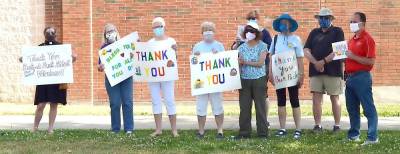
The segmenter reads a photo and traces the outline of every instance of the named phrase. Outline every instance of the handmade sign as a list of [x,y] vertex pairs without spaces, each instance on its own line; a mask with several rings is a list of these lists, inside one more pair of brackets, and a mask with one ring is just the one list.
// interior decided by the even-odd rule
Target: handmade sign
[[344,59],[347,58],[346,53],[348,49],[348,46],[347,41],[342,41],[338,42],[332,43],[332,46],[333,52],[335,55],[333,59],[334,60]]
[[168,44],[161,44],[158,42],[138,42],[134,44],[136,47],[134,51],[134,56],[133,60],[134,60],[133,66],[135,71],[134,72],[134,80],[140,82],[154,82],[169,81],[178,80],[178,70],[175,50]]
[[295,51],[289,51],[285,52],[280,52],[273,55],[271,59],[272,61],[272,68],[273,78],[275,86],[275,89],[280,89],[297,85],[298,79],[298,66]]
[[232,51],[227,51],[216,53],[204,53],[198,56],[194,55],[190,56],[191,85],[191,90],[192,96],[210,93],[228,91],[237,89],[241,89],[241,83],[239,71],[238,57],[238,53],[237,49]]
[[27,85],[45,85],[50,84],[69,83],[73,83],[73,76],[72,55],[71,44],[66,44],[64,45],[38,46],[26,47],[22,47],[23,72],[23,83]]
[[137,31],[130,34],[98,51],[101,63],[104,64],[104,70],[106,74],[108,80],[111,86],[113,86],[121,82],[130,77],[134,74],[133,63],[133,57],[131,57],[131,53],[135,50],[135,45],[134,43],[138,41],[139,37]]

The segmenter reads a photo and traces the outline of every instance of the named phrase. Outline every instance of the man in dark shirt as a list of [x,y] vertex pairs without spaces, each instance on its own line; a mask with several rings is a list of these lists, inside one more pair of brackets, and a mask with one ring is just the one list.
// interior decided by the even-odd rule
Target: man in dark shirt
[[319,14],[315,16],[319,23],[320,27],[312,30],[309,35],[304,47],[305,56],[310,62],[309,68],[310,86],[311,93],[313,93],[313,111],[315,123],[314,132],[322,132],[321,122],[322,102],[323,94],[327,93],[330,97],[332,104],[332,108],[334,116],[335,124],[333,128],[333,132],[339,132],[340,128],[341,106],[339,102],[339,95],[343,93],[343,61],[339,60],[333,61],[332,43],[338,42],[344,40],[344,35],[343,31],[340,27],[336,27],[331,24],[334,17],[331,10],[327,8],[322,8]]

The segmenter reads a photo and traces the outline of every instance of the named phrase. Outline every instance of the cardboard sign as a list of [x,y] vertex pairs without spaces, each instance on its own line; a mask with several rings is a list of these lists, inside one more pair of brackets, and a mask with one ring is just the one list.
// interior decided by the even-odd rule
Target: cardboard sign
[[121,82],[130,77],[134,74],[134,70],[132,66],[133,64],[133,59],[131,55],[135,49],[135,45],[134,43],[138,41],[139,37],[137,32],[134,32],[113,43],[102,49],[98,52],[102,65],[103,63],[105,68],[104,70],[106,74],[108,80],[111,86],[113,86]]
[[280,52],[273,55],[271,59],[272,63],[272,69],[273,77],[275,85],[275,89],[280,89],[297,85],[298,79],[298,66],[295,51],[289,51],[285,52]]
[[36,46],[22,48],[23,68],[23,83],[27,85],[43,85],[52,84],[69,83],[73,83],[73,74],[72,55],[71,44],[66,44],[64,45]]
[[134,69],[134,80],[140,82],[154,82],[169,81],[178,80],[178,69],[175,50],[168,44],[161,44],[157,42],[139,42],[135,43],[136,47],[134,51],[134,61],[133,65]]
[[346,53],[348,50],[348,46],[347,41],[342,41],[338,42],[332,43],[332,46],[333,52],[335,55],[333,59],[334,60],[344,59],[347,58]]
[[239,69],[238,57],[238,53],[237,49],[232,51],[219,52],[215,54],[213,53],[204,53],[199,56],[194,55],[190,56],[191,85],[191,90],[192,96],[210,93],[229,91],[237,89],[241,89],[241,83]]

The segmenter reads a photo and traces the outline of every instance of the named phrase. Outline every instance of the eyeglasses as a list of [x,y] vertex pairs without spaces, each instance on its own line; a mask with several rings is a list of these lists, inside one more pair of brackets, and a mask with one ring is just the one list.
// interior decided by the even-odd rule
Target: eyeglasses
[[159,26],[152,27],[152,29],[163,28],[163,26],[161,25]]
[[256,17],[250,17],[248,18],[246,19],[248,20],[256,20]]

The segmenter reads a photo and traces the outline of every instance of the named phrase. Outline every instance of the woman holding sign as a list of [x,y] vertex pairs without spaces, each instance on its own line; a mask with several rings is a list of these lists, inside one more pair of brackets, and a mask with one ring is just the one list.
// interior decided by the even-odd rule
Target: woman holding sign
[[[37,132],[38,128],[43,115],[43,111],[47,104],[50,104],[49,119],[49,124],[47,132],[52,135],[57,112],[58,104],[66,105],[67,103],[66,96],[67,98],[67,92],[68,84],[49,84],[47,85],[37,85],[36,87],[34,103],[37,107],[35,113],[34,124],[32,132]],[[44,29],[45,42],[39,45],[40,46],[55,45],[59,45],[63,44],[57,41],[56,40],[56,29],[51,26]],[[77,57],[74,53],[72,56],[72,62],[75,62]],[[18,61],[22,62],[22,56]]]
[[[204,138],[205,131],[204,128],[206,120],[207,112],[208,101],[210,101],[212,106],[212,110],[214,115],[217,126],[218,132],[216,136],[217,139],[224,139],[223,132],[223,127],[224,114],[222,102],[223,102],[223,97],[221,92],[216,93],[212,93],[200,95],[196,96],[197,106],[197,111],[199,130],[198,129],[197,137],[201,139]],[[201,29],[203,37],[203,40],[199,42],[194,46],[193,50],[193,54],[198,56],[202,53],[211,53],[209,52],[215,53],[225,51],[223,44],[215,40],[214,39],[215,28],[215,24],[211,22],[203,22],[201,25]]]
[[[164,81],[160,82],[149,82],[149,88],[151,92],[153,111],[156,126],[156,130],[151,135],[153,138],[162,134],[162,99],[161,95],[163,96],[170,122],[173,136],[178,138],[178,132],[176,126],[176,111],[174,91],[174,81]],[[176,41],[172,38],[167,36],[165,33],[165,22],[163,18],[159,17],[152,20],[152,28],[154,33],[154,37],[147,42],[162,45],[166,44],[172,47],[176,52],[177,48]],[[172,61],[168,61],[167,67],[171,67],[175,65]]]
[[[121,104],[122,106],[123,117],[124,125],[124,129],[127,135],[132,134],[134,128],[133,113],[133,77],[128,78],[121,82],[116,85],[112,86],[105,75],[105,86],[109,97],[111,112],[111,122],[112,132],[117,133],[121,130]],[[106,24],[105,26],[103,35],[104,41],[103,46],[102,44],[101,49],[106,47],[111,44],[115,42],[119,39],[119,34],[116,27],[112,24]],[[98,71],[103,72],[105,67],[99,59]]]
[[265,106],[266,106],[265,99],[266,101],[266,82],[265,59],[267,55],[267,45],[260,40],[262,35],[259,26],[254,22],[249,22],[245,27],[242,37],[246,39],[246,43],[245,43],[238,47],[239,53],[239,62],[240,66],[241,78],[242,89],[239,90],[239,102],[240,106],[239,127],[240,125],[239,135],[235,137],[235,139],[250,138],[252,129],[251,125],[252,103],[254,101],[256,112],[256,117],[257,131],[258,137],[264,139],[268,137],[268,131]]
[[[273,21],[273,27],[275,31],[279,32],[279,34],[275,36],[273,40],[269,51],[272,56],[271,58],[271,62],[269,66],[270,71],[269,78],[271,82],[275,87],[278,101],[278,113],[280,125],[280,129],[277,131],[276,136],[283,137],[287,135],[287,132],[285,128],[286,124],[286,89],[288,89],[290,98],[290,102],[292,107],[294,120],[295,121],[296,129],[294,133],[294,138],[298,140],[301,136],[301,131],[300,127],[301,115],[299,100],[298,95],[304,79],[303,67],[303,56],[304,58],[303,46],[300,39],[301,38],[296,35],[292,33],[297,30],[298,26],[297,22],[288,14],[283,14]],[[295,58],[283,59],[278,58],[274,59],[274,55],[278,55],[287,54],[287,53],[291,54]],[[292,68],[298,70],[294,70],[295,74],[287,74]],[[283,67],[288,63],[295,63],[288,67]],[[277,86],[278,82],[284,86]],[[274,66],[278,63],[283,66]],[[274,70],[280,70],[275,72]]]

